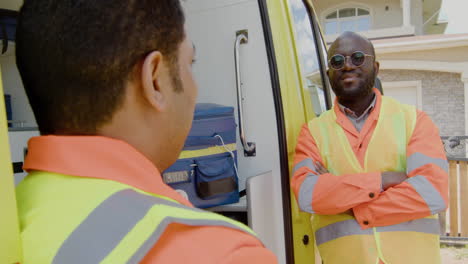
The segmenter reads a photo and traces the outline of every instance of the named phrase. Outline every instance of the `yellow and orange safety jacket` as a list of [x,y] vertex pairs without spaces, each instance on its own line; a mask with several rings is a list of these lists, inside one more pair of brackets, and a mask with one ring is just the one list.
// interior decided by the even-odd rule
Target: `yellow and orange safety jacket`
[[273,253],[265,248],[261,242],[249,228],[237,222],[217,214],[195,208],[189,202],[163,182],[158,169],[142,154],[125,142],[110,138],[94,136],[43,136],[32,138],[28,143],[29,150],[24,167],[30,174],[17,186],[17,197],[25,263],[40,264],[53,263],[57,264],[90,263],[167,263],[180,264],[192,262],[201,263],[224,263],[228,264],[243,263],[278,263]]
[[[443,146],[436,127],[427,115],[411,106],[401,104],[390,98],[384,97],[374,88],[377,98],[376,106],[370,114],[360,133],[335,103],[334,109],[326,112],[303,126],[297,143],[292,182],[292,187],[300,207],[304,211],[314,214],[312,223],[320,253],[326,263],[436,263],[440,263],[439,246],[439,226],[436,214],[446,209],[448,198],[448,167]],[[381,185],[381,173],[388,171],[407,172],[408,179],[402,183],[383,191]],[[321,162],[330,173],[318,175],[315,168],[315,161]]]

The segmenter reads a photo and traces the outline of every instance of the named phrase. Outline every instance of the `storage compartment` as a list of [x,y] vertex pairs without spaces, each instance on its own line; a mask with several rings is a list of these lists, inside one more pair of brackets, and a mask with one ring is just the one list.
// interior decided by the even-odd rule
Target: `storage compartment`
[[221,153],[221,154],[199,157],[196,159],[180,159],[163,173],[163,178],[166,183],[191,201],[194,206],[201,208],[206,208],[221,205],[239,202],[238,179],[234,165],[235,161],[229,153]]
[[236,126],[234,116],[234,108],[215,104],[208,104],[197,104],[191,129],[186,141],[182,152],[178,161],[163,173],[163,180],[169,185],[180,193],[188,198],[196,207],[204,208],[239,202],[239,198],[237,166],[236,135]]
[[232,158],[229,152],[227,155],[222,154],[218,157],[212,157],[195,161],[195,170],[196,188],[198,196],[199,197],[204,200],[209,200],[216,199],[217,197],[228,196],[233,198],[228,200],[228,202],[238,202],[238,181],[233,156]]

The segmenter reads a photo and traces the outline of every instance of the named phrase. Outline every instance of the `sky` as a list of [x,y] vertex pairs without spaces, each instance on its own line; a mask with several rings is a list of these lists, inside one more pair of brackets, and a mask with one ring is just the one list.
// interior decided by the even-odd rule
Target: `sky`
[[467,13],[468,7],[468,0],[442,0],[442,8],[441,13],[439,17],[441,19],[447,18],[449,22],[445,34],[461,33],[468,33],[468,17]]

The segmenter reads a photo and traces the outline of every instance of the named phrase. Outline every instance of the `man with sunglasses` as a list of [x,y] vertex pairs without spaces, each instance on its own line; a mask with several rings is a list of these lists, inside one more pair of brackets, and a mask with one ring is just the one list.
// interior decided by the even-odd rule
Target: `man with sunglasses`
[[440,263],[438,213],[446,209],[448,200],[447,179],[448,166],[437,128],[426,114],[412,106],[402,104],[381,94],[374,86],[374,81],[379,69],[372,43],[356,33],[344,32],[329,48],[328,74],[332,88],[337,97],[333,108],[303,126],[296,149],[292,186],[301,210],[314,214],[312,220],[316,243],[324,263],[357,263],[361,264],[390,263]]

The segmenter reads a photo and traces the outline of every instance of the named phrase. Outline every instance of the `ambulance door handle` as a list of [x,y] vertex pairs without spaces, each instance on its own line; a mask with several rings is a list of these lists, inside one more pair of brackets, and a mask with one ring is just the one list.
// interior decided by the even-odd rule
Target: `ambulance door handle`
[[237,97],[238,119],[239,123],[238,125],[239,129],[239,133],[240,139],[244,149],[244,156],[256,156],[256,144],[253,142],[248,142],[244,129],[243,108],[243,102],[244,98],[242,92],[242,84],[240,66],[239,50],[241,44],[248,44],[248,30],[241,30],[236,32],[236,37],[234,51],[235,63],[236,79]]

